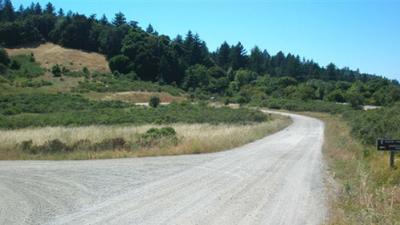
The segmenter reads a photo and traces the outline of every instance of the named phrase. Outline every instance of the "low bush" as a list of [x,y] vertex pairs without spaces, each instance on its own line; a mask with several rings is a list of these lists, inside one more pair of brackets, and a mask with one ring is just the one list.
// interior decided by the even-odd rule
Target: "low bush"
[[149,106],[150,106],[154,108],[158,107],[158,106],[160,103],[160,98],[157,96],[152,96],[149,101]]
[[56,64],[52,66],[51,71],[54,77],[61,77],[62,73],[61,67],[57,64]]
[[178,142],[177,134],[175,130],[171,127],[164,127],[162,128],[152,128],[147,131],[139,137],[139,142],[138,140],[139,145],[148,147],[152,146],[159,145],[162,143],[168,145],[168,144],[172,144],[176,145]]

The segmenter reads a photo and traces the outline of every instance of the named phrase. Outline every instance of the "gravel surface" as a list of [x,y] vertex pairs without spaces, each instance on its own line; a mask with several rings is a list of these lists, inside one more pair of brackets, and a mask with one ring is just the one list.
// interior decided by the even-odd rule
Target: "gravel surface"
[[210,154],[107,160],[79,161],[0,161],[0,224],[38,224],[117,225],[209,225],[286,224],[290,225],[303,224],[311,225],[323,223],[326,215],[325,196],[325,187],[323,181],[324,172],[321,152],[324,124],[319,120],[303,116],[290,114],[294,122],[286,129],[257,141],[229,151]]

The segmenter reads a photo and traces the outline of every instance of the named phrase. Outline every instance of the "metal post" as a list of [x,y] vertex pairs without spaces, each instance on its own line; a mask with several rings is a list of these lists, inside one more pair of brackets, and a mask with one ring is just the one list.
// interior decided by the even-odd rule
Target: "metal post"
[[395,151],[390,151],[390,166],[391,168],[395,168]]

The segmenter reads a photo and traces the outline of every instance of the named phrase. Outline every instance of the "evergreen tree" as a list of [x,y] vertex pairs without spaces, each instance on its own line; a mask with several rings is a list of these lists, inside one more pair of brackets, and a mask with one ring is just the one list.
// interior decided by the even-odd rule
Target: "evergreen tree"
[[230,55],[230,62],[233,69],[236,70],[240,68],[244,68],[246,66],[247,62],[247,58],[246,51],[242,44],[239,41],[236,45],[231,48]]
[[58,13],[57,13],[59,17],[63,17],[65,14],[64,15],[64,11],[61,7],[58,11]]
[[217,49],[216,55],[217,53],[217,61],[219,65],[220,66],[225,69],[228,69],[230,62],[229,63],[230,51],[230,47],[226,41]]
[[103,25],[108,25],[109,23],[107,18],[105,14],[103,14],[99,22]]
[[51,4],[53,3],[48,2],[50,3],[47,3],[46,8],[44,12],[44,13],[52,15],[55,15],[55,7]]
[[122,25],[126,24],[126,18],[124,14],[120,12],[116,14],[115,15],[113,22],[112,20],[113,25],[117,26],[118,27]]
[[9,0],[4,0],[4,2],[2,8],[2,19],[6,20],[7,21],[14,21],[16,18],[16,16],[12,2]]
[[43,14],[42,13],[42,8],[40,4],[38,3],[36,3],[34,7],[34,14],[39,15]]
[[266,71],[266,67],[267,59],[266,60],[265,55],[256,45],[251,51],[251,53],[249,59],[249,66],[250,70],[254,71],[260,74],[260,73],[264,73]]
[[153,34],[154,33],[154,29],[152,25],[150,23],[146,29],[146,32],[150,34]]

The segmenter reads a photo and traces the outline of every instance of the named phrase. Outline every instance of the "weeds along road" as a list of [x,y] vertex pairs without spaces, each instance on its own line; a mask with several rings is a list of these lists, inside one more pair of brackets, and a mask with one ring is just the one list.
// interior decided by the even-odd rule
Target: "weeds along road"
[[326,214],[321,150],[324,126],[322,122],[316,119],[297,115],[291,115],[295,123],[280,132],[233,150],[211,154],[108,160],[78,161],[0,161],[0,224],[52,224],[56,225],[65,224],[83,225],[87,224],[146,225],[214,225],[286,224],[290,225],[303,224],[309,225],[322,223]]

